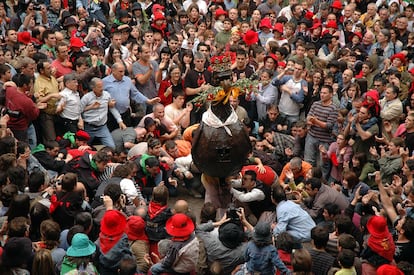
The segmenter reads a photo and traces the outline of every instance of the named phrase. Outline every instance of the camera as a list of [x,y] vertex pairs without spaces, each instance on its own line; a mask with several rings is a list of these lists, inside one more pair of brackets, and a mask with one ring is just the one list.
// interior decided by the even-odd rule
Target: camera
[[59,177],[54,177],[56,178],[51,179],[50,184],[51,182],[51,186],[55,188],[59,185],[61,185],[62,181],[63,180]]
[[240,218],[238,214],[241,212],[239,208],[237,208],[233,205],[230,205],[228,209],[227,210],[226,215],[227,213],[227,218],[229,218],[231,222],[235,222],[240,223]]
[[380,48],[376,48],[375,51],[378,56],[383,56],[384,52],[384,50]]

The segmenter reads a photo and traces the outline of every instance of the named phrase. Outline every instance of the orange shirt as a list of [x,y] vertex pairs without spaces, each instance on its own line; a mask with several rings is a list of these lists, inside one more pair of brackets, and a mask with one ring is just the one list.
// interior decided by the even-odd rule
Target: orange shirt
[[[305,178],[307,173],[312,167],[313,166],[309,163],[304,161],[302,161],[302,168],[300,172],[296,174],[294,174],[294,177],[295,179],[301,176]],[[286,176],[286,171],[290,170],[290,163],[287,163],[283,168],[281,173],[279,179],[280,184],[285,184]]]

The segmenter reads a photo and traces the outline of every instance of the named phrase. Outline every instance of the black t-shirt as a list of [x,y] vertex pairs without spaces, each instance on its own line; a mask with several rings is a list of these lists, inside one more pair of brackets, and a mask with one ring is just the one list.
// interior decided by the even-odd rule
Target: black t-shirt
[[[211,82],[212,75],[210,71],[206,70],[202,71],[204,72],[199,72],[193,69],[186,75],[184,86],[185,84],[185,88],[197,88],[201,86],[203,84],[210,84]],[[190,101],[196,97],[198,95],[191,95],[186,97],[186,102]]]
[[414,242],[402,243],[400,243],[396,242],[396,247],[395,254],[394,258],[397,263],[401,261],[405,261],[411,263],[413,263],[414,261],[414,253],[412,253],[414,250]]
[[409,151],[409,156],[413,156],[412,155],[414,148],[414,132],[412,133],[406,133],[405,136],[405,143]]

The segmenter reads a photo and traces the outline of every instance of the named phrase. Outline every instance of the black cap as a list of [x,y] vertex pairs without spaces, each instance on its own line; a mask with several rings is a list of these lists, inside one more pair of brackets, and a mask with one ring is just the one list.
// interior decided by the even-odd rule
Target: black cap
[[132,11],[137,10],[141,10],[142,8],[141,4],[137,2],[134,2],[131,9]]
[[129,11],[124,10],[120,10],[117,15],[117,16],[119,19],[122,18],[126,17],[130,17],[129,13],[127,12]]

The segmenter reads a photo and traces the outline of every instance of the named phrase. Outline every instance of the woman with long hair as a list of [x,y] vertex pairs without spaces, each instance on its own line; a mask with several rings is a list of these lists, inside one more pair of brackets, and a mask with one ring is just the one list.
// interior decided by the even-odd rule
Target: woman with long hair
[[179,66],[177,65],[172,65],[168,71],[168,75],[167,79],[163,80],[160,85],[159,92],[158,90],[158,95],[161,99],[161,103],[165,106],[166,106],[171,103],[172,103],[172,95],[174,90],[179,90],[183,91],[185,90],[184,85],[184,81],[181,76],[181,71]]
[[193,60],[193,52],[190,50],[183,50],[180,56],[180,67],[182,74],[182,79],[186,79],[185,78],[188,73],[192,68]]
[[250,24],[251,29],[255,31],[260,31],[259,25],[260,25],[261,18],[261,14],[259,10],[254,10],[251,17]]
[[204,39],[204,34],[207,29],[207,23],[205,19],[204,18],[200,20],[198,25],[197,28],[196,38],[201,42],[205,41],[200,39]]
[[350,111],[351,109],[352,111],[353,106],[352,104],[355,99],[360,97],[361,95],[361,93],[360,88],[358,83],[351,83],[345,91],[345,92],[342,96],[340,103],[340,108],[345,108]]
[[359,181],[361,181],[367,184],[370,188],[377,189],[376,184],[373,177],[369,177],[368,174],[375,172],[376,170],[374,167],[373,163],[368,161],[367,156],[365,153],[359,152],[361,153],[355,153],[352,158],[352,162],[344,162],[344,172],[351,171],[353,171],[358,177]]
[[55,270],[55,268],[50,250],[46,249],[40,249],[34,254],[32,270],[31,274],[34,275],[45,275],[43,274],[53,275],[57,274]]
[[140,42],[142,39],[142,29],[138,26],[132,26],[129,35],[127,42],[130,43],[140,43]]
[[188,17],[189,19],[189,23],[190,23],[197,27],[201,17],[198,5],[195,3],[191,3],[193,4],[190,4],[187,10]]
[[346,137],[343,133],[339,133],[335,142],[331,143],[328,150],[327,150],[322,146],[320,150],[322,157],[322,159],[325,163],[328,162],[331,164],[331,168],[330,177],[328,180],[329,183],[333,182],[338,183],[342,181],[343,163],[351,161],[351,157],[353,152],[352,147],[348,145],[349,137]]
[[58,274],[61,269],[61,265],[66,252],[64,249],[59,247],[60,241],[60,234],[61,232],[59,224],[54,221],[50,219],[49,220],[45,220],[40,224],[41,241],[34,244],[36,248],[44,249],[48,249],[51,253],[53,260],[54,267],[53,268]]
[[347,198],[350,202],[354,199],[356,192],[356,191],[360,187],[359,194],[366,194],[370,188],[369,187],[368,185],[361,181],[359,181],[359,179],[356,174],[352,171],[348,171],[343,174],[342,185],[342,192]]
[[110,67],[114,64],[118,62],[123,62],[122,60],[122,56],[121,49],[112,45],[109,49],[107,55],[105,56],[105,60],[104,62],[106,66]]

